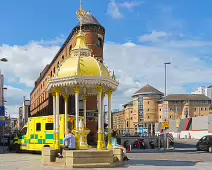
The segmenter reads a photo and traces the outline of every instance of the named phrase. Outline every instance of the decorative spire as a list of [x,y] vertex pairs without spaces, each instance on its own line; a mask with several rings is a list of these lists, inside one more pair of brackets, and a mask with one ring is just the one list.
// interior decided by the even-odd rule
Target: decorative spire
[[116,80],[116,77],[113,69],[112,79],[115,80]]
[[71,50],[71,56],[74,57],[80,57],[78,56],[82,57],[84,56],[88,57],[91,56],[92,51],[88,47],[86,43],[86,39],[85,35],[82,30],[82,23],[84,19],[86,14],[84,9],[82,7],[82,0],[80,0],[80,9],[79,7],[77,14],[76,12],[77,17],[80,22],[80,28],[79,32],[76,37],[76,43],[75,47]]
[[80,8],[79,8],[77,13],[76,14],[78,18],[78,19],[80,22],[80,33],[82,30],[81,31],[82,25],[82,23],[85,15],[85,11],[82,7],[82,0],[80,0]]

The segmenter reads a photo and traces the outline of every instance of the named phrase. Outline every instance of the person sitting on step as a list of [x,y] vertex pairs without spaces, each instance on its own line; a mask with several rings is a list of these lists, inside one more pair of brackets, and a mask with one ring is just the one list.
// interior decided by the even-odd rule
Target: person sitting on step
[[123,146],[118,144],[117,140],[117,136],[118,136],[116,131],[113,131],[111,139],[111,144],[112,142],[113,149],[118,148],[122,149],[124,154],[124,160],[129,160],[126,155],[126,148]]
[[63,158],[62,153],[64,148],[64,150],[75,150],[76,148],[76,140],[75,136],[74,136],[72,131],[68,129],[66,133],[66,135],[63,142],[64,146],[61,146],[60,149],[60,153],[58,153],[59,157],[59,158]]

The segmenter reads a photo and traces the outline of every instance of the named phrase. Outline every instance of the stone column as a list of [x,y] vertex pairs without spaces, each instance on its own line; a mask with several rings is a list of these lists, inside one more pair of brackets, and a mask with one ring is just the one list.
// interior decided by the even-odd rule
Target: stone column
[[64,128],[64,132],[67,133],[68,129],[68,103],[69,95],[65,95],[63,96],[65,100],[65,121]]
[[62,89],[57,89],[55,90],[56,96],[56,129],[55,134],[56,132],[55,139],[56,137],[55,145],[55,149],[59,150],[60,148],[60,120],[59,105],[59,101],[61,90]]
[[80,91],[79,87],[76,87],[74,88],[75,92],[75,115],[76,119],[75,124],[75,130],[76,144],[76,149],[79,149],[80,147],[80,143],[79,128],[79,95]]
[[102,113],[101,106],[102,106],[101,102],[102,98],[102,90],[103,90],[101,86],[100,85],[97,89],[98,94],[97,92],[98,109],[98,134],[97,149],[99,150],[103,150],[103,136],[102,121]]
[[112,100],[112,91],[108,91],[108,144],[107,148],[110,149],[112,149],[113,148],[111,143],[112,131],[112,118],[111,120],[112,116],[111,112]]
[[104,106],[104,99],[105,95],[106,94],[102,93],[101,100],[101,115],[102,123],[103,137],[103,149],[105,149],[106,148],[105,143],[105,139],[104,128],[105,118],[104,111],[105,113]]
[[54,132],[56,129],[56,93],[54,93],[56,92],[52,93],[53,99],[53,110],[54,124]]
[[83,100],[84,106],[83,104],[84,108],[84,128],[86,128],[86,106],[87,98],[88,97],[84,96]]

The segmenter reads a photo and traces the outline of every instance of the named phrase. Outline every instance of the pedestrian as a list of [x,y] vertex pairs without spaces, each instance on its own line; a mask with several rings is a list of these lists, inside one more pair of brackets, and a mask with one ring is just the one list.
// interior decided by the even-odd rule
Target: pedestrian
[[124,154],[124,160],[129,160],[126,155],[126,148],[123,146],[118,144],[117,137],[117,132],[115,131],[113,131],[111,141],[113,148],[113,149],[118,148],[122,149]]
[[75,150],[76,148],[76,140],[75,136],[74,136],[72,131],[70,130],[69,129],[66,133],[66,135],[63,142],[63,146],[60,147],[60,153],[58,153],[59,157],[59,158],[63,158],[62,153],[64,148],[64,150]]

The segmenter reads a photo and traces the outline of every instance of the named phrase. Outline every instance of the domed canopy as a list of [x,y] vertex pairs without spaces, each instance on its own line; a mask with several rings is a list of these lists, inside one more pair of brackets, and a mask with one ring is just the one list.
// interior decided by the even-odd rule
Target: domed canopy
[[85,34],[81,29],[83,22],[85,23],[86,20],[95,24],[99,24],[95,19],[90,13],[85,13],[84,9],[80,8],[77,16],[80,21],[80,28],[79,32],[76,37],[76,44],[74,48],[72,48],[69,58],[62,63],[52,78],[49,75],[47,86],[47,90],[52,94],[57,88],[62,89],[61,94],[75,94],[75,88],[78,88],[80,95],[97,95],[99,88],[102,88],[102,93],[106,93],[109,91],[115,91],[119,84],[115,77],[114,72],[112,76],[106,67],[106,66],[97,59],[92,56],[92,50],[88,48],[86,42],[86,38]]
[[77,40],[76,45],[71,51],[71,57],[64,62],[59,69],[57,74],[58,78],[67,77],[71,77],[78,76],[82,77],[86,76],[87,77],[91,76],[92,77],[110,77],[109,71],[108,70],[103,64],[93,57],[91,57],[91,50],[87,47],[84,34],[81,31],[77,36]]
[[70,58],[63,63],[58,72],[58,78],[71,76],[69,77],[78,76],[86,76],[86,77],[90,76],[109,77],[110,77],[110,75],[107,69],[102,63],[98,62],[95,58],[91,57],[80,57],[80,59],[76,58],[78,57],[73,57],[71,58]]

